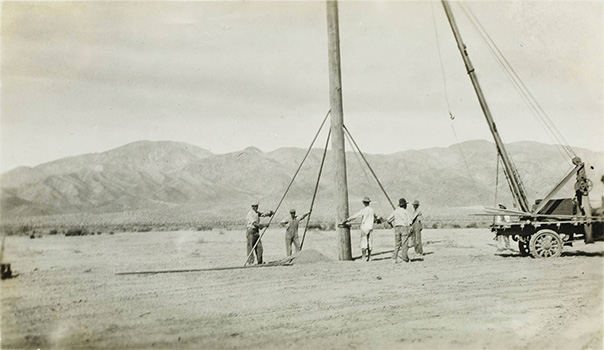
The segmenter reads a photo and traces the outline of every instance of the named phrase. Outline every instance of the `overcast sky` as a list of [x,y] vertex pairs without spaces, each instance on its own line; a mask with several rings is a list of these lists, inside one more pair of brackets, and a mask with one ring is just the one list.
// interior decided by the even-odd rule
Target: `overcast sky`
[[[282,147],[307,147],[329,107],[325,3],[315,2],[2,2],[1,63],[0,172],[23,165],[32,166],[66,156],[103,151],[139,140],[170,140],[190,143],[219,154],[254,146],[267,152]],[[343,2],[339,6],[345,123],[365,152],[386,154],[411,149],[448,146],[457,142],[451,127],[452,123],[460,141],[491,138],[440,3],[422,2]],[[604,34],[602,1],[544,2],[466,2],[570,145],[602,151],[604,136]],[[495,61],[458,4],[453,3],[453,10],[504,142],[526,140],[555,143],[531,113]],[[439,39],[447,87],[443,83],[436,33]],[[445,95],[456,118],[450,122]]]

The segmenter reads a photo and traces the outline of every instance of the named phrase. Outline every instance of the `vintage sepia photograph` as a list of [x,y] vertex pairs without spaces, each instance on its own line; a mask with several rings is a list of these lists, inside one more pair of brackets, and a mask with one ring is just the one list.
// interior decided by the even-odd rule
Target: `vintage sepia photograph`
[[450,1],[444,0],[374,1],[329,0],[325,1],[1,1],[0,13],[0,349],[602,349],[604,328],[604,3],[600,1]]

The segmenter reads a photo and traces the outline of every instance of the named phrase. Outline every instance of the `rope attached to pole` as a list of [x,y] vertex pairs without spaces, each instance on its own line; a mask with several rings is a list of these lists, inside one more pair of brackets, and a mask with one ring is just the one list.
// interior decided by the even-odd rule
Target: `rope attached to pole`
[[260,236],[248,254],[245,262],[243,266],[246,266],[249,258],[254,253],[255,249],[271,223],[292,185],[295,179],[302,167],[312,149],[313,146],[318,136],[329,116],[332,110],[329,110],[326,115],[322,122],[309,147],[305,155],[296,171],[277,206],[269,220],[266,226],[263,230]]
[[309,211],[309,215],[307,216],[307,220],[300,246],[300,250],[302,250],[309,223],[310,223],[310,218],[312,214],[312,211],[314,204],[320,181],[324,164],[326,157],[329,142],[331,133],[331,128],[328,133],[324,150],[316,183]]
[[[351,139],[348,134],[345,133],[346,140],[347,140],[351,150],[356,159],[359,166],[371,190],[373,198],[378,198],[379,194],[378,191],[376,191],[375,187],[370,184],[374,183],[371,180],[369,175],[365,169],[364,163],[363,162],[355,148]],[[387,212],[386,211],[382,204],[382,201],[377,202],[379,203],[380,208],[383,212]]]
[[356,142],[344,124],[343,126],[344,130],[348,135],[352,141],[355,147],[371,172],[382,191],[385,196],[389,202],[393,210],[395,207],[392,201],[386,192],[383,186],[379,180],[377,176],[367,160],[363,153],[358,146]]

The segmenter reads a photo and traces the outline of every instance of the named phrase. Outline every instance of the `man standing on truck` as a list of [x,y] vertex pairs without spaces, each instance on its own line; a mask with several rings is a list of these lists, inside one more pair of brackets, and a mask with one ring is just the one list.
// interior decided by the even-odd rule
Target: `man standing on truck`
[[263,250],[262,243],[260,239],[259,229],[261,228],[260,221],[260,217],[269,217],[274,214],[271,210],[267,213],[262,213],[258,211],[259,203],[255,201],[251,206],[252,209],[249,211],[246,217],[247,227],[246,235],[247,241],[247,255],[248,257],[247,264],[254,264],[254,255],[252,252],[253,248],[255,253],[258,264],[263,264],[262,254],[263,256]]

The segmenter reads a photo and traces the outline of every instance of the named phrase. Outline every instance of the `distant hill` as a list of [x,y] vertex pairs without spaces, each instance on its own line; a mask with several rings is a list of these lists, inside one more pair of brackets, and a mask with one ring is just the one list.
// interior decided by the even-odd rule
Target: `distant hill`
[[[261,209],[274,209],[306,152],[302,149],[284,148],[269,152],[250,147],[238,152],[218,154],[184,143],[139,141],[105,152],[65,158],[33,167],[19,167],[0,176],[0,202],[3,223],[41,218],[58,221],[109,221],[157,222],[218,220],[241,221],[252,200],[261,200]],[[495,145],[486,141],[470,141],[448,147],[404,151],[386,155],[365,155],[394,202],[402,196],[410,200],[419,199],[425,208],[494,206],[497,182],[497,201],[510,205],[512,201],[501,169],[497,180]],[[522,177],[530,200],[542,197],[560,180],[571,167],[570,162],[562,157],[555,146],[529,142],[509,143],[509,151]],[[391,208],[357,154],[347,152],[350,211],[360,210],[360,197],[370,196],[377,211],[386,214]],[[308,209],[323,150],[313,149],[284,202],[284,208],[297,207],[300,211]],[[329,151],[313,217],[331,221],[334,203],[333,181],[334,175]],[[593,197],[599,198],[602,192],[601,176],[604,172],[604,154],[576,148],[576,153],[595,169],[588,169],[594,183]],[[563,195],[572,196],[572,183],[564,189]]]

